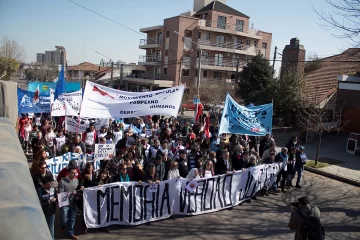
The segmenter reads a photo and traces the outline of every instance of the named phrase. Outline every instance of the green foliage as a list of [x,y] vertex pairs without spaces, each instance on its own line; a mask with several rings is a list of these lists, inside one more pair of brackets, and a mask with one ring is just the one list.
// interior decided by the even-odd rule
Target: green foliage
[[0,57],[0,76],[2,80],[9,80],[11,76],[14,72],[18,70],[19,66],[19,64],[16,60],[2,57]]
[[263,57],[260,53],[252,58],[250,62],[245,66],[243,68],[242,72],[240,72],[239,77],[240,82],[239,82],[237,94],[239,96],[244,100],[246,104],[252,103],[256,105],[266,104],[272,101],[273,92],[274,88],[274,81],[273,77],[272,68],[268,60]]

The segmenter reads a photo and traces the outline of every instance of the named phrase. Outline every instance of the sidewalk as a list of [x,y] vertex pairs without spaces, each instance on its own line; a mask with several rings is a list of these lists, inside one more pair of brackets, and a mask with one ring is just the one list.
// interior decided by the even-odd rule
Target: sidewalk
[[[337,135],[323,136],[319,157],[319,162],[326,162],[332,165],[327,167],[316,169],[308,167],[305,167],[305,170],[313,172],[321,175],[339,180],[360,187],[360,156],[350,154],[345,151],[346,147],[347,139],[348,135],[342,133]],[[299,135],[299,133],[276,132],[275,137],[278,146],[284,146],[289,139],[290,139],[292,135]],[[305,151],[307,155],[308,159],[315,159],[316,151],[316,144],[305,144]]]

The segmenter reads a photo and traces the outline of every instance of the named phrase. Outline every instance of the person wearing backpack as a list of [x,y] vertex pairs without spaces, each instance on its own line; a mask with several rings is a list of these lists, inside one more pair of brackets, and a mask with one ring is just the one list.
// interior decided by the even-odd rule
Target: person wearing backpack
[[292,209],[291,217],[288,226],[292,230],[296,230],[294,240],[324,240],[325,238],[324,228],[321,225],[320,216],[320,212],[319,208],[310,204],[309,198],[305,196],[300,198],[295,202],[291,203]]

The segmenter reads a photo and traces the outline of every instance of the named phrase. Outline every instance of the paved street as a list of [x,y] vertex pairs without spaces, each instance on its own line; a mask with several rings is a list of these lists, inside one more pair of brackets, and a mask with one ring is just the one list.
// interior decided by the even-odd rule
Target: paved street
[[[94,230],[89,230],[88,234],[80,235],[80,239],[145,239],[149,240],[154,239],[244,239],[261,239],[288,240],[293,239],[294,233],[287,228],[290,212],[289,203],[304,195],[308,195],[314,204],[320,207],[321,212],[322,222],[326,230],[326,239],[333,239],[354,240],[360,239],[360,188],[346,184],[324,177],[310,173],[305,173],[303,185],[304,184],[303,188],[299,190],[295,189],[288,191],[286,194],[272,195],[268,197],[260,197],[251,204],[245,203],[241,206],[234,207],[232,211],[226,210],[202,215],[176,218],[176,220],[168,219],[134,227],[123,229],[116,227],[111,227],[111,233],[98,233]],[[63,237],[62,233],[57,229],[56,238]],[[76,234],[79,234],[81,228],[78,223]]]

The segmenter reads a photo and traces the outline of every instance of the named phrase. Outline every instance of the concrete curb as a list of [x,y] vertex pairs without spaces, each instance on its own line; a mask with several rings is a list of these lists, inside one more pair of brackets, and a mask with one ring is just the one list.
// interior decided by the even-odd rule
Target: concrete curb
[[360,187],[360,182],[353,180],[345,178],[340,176],[325,172],[320,170],[305,166],[304,169],[307,171],[317,174],[333,179],[349,184],[359,187]]

